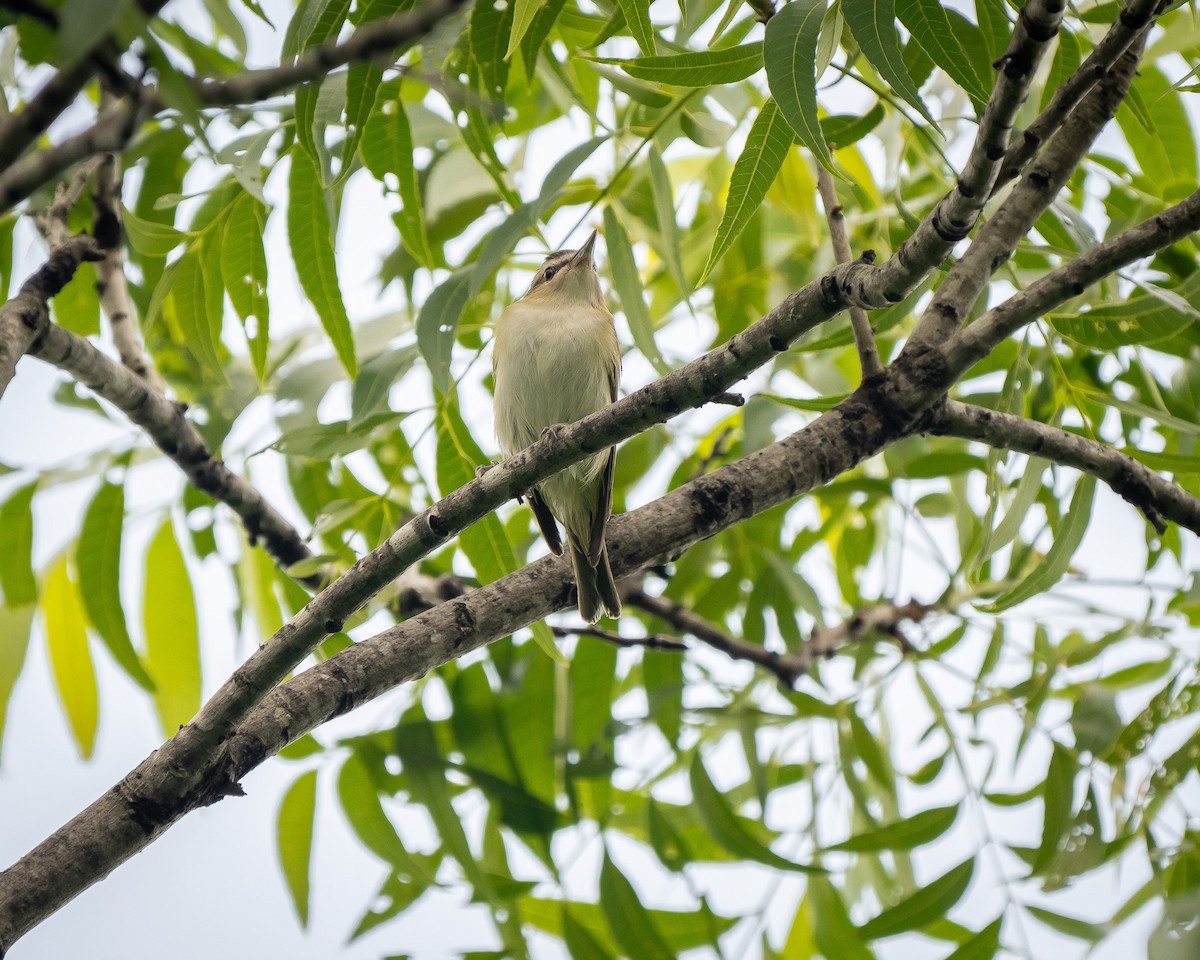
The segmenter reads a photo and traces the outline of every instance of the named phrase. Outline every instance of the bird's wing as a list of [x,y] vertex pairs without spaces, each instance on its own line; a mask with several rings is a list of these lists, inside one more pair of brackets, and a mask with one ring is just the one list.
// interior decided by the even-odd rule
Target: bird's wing
[[552,554],[556,556],[561,556],[563,552],[562,540],[555,520],[549,508],[535,487],[528,494],[529,504],[544,538]]
[[615,448],[609,448],[607,458],[597,490],[597,501],[589,535],[587,558],[590,565],[594,568],[600,561],[600,557],[603,550],[606,525],[611,516],[615,463]]

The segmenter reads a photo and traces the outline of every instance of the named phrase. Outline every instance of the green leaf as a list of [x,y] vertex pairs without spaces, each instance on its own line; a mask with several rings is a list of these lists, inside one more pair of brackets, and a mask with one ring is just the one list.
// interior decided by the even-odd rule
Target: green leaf
[[338,797],[349,824],[360,841],[373,853],[396,870],[418,877],[427,885],[433,882],[433,877],[428,874],[423,864],[414,858],[405,847],[395,828],[382,807],[377,786],[371,776],[367,763],[357,754],[352,753],[346,760],[339,772],[337,783]]
[[642,282],[634,257],[629,237],[620,222],[613,207],[609,204],[604,211],[604,237],[614,289],[620,302],[636,346],[660,375],[665,374],[669,369],[654,339],[654,328],[649,309],[646,304]]
[[1073,804],[1074,784],[1077,762],[1065,748],[1055,741],[1043,789],[1044,812],[1042,837],[1030,872],[1036,876],[1048,868],[1054,860],[1060,843],[1070,825]]
[[14,687],[23,667],[28,647],[35,608],[31,603],[18,607],[0,606],[0,746],[2,746],[9,701]]
[[1000,936],[1003,920],[1002,915],[958,947],[946,960],[992,960],[999,951],[1000,947]]
[[726,205],[705,267],[700,278],[701,283],[738,238],[750,219],[761,206],[793,143],[793,133],[774,99],[767,98],[749,131],[745,145],[734,166],[730,179]]
[[1125,345],[1156,342],[1173,336],[1195,322],[1193,311],[1200,303],[1200,274],[1194,273],[1172,290],[1162,289],[1162,293],[1178,298],[1179,304],[1173,304],[1156,295],[1153,285],[1147,285],[1145,293],[1114,304],[1101,304],[1084,311],[1047,314],[1047,319],[1057,332],[1081,344],[1098,350],[1109,351]]
[[32,565],[33,520],[32,511],[32,499],[39,483],[35,481],[15,490],[0,508],[0,587],[3,591],[6,606],[13,608],[37,603],[38,591]]
[[842,9],[845,20],[867,59],[894,91],[916,109],[935,130],[941,131],[932,115],[925,106],[904,62],[896,24],[896,13],[893,0],[843,0]]
[[611,955],[604,950],[592,937],[585,927],[573,918],[568,908],[565,904],[562,909],[562,939],[572,960],[611,960]]
[[267,294],[268,272],[263,240],[268,212],[265,206],[249,194],[244,194],[233,204],[224,227],[220,255],[221,274],[231,302],[242,322],[259,385],[265,382],[269,345],[269,302]]
[[649,17],[649,10],[650,4],[640,0],[617,0],[618,5],[624,17],[629,28],[630,34],[634,37],[643,53],[648,57],[654,57],[657,51],[653,27]]
[[741,46],[697,52],[692,51],[670,56],[654,56],[623,60],[603,59],[599,62],[618,64],[631,76],[638,79],[684,87],[701,87],[739,82],[755,74],[763,65],[763,44],[750,43]]
[[302,927],[307,927],[309,913],[311,860],[316,794],[317,771],[313,770],[303,774],[291,785],[281,801],[277,822],[277,847],[280,864],[292,902]]
[[411,369],[417,357],[416,344],[408,344],[401,347],[387,350],[372,357],[363,363],[353,385],[351,396],[351,425],[359,424],[371,416],[388,410],[387,402],[390,390],[394,383]]
[[[440,492],[445,496],[475,479],[475,468],[489,463],[462,418],[456,394],[445,394],[439,404],[436,426],[437,440],[437,475]],[[518,565],[514,548],[505,528],[494,512],[459,533],[459,542],[482,582],[490,583],[517,569]]]
[[155,707],[164,736],[170,737],[199,710],[201,691],[201,671],[198,629],[193,591],[183,556],[168,518],[159,529],[147,549],[143,617],[146,640],[146,664],[155,684]]
[[7,300],[11,284],[13,264],[13,236],[17,217],[10,212],[0,216],[0,302]]
[[962,897],[970,883],[976,859],[972,857],[948,871],[939,878],[921,886],[915,893],[894,906],[887,909],[860,927],[861,935],[868,939],[877,939],[891,936],[913,930],[943,918]]
[[527,31],[521,43],[522,58],[524,62],[527,82],[532,81],[536,71],[538,55],[565,5],[566,0],[548,0],[550,1],[533,4],[538,8],[534,21]]
[[305,151],[292,151],[289,181],[288,234],[293,257],[302,287],[315,308],[343,366],[352,379],[358,373],[352,332],[339,285],[334,254],[334,234],[325,191],[311,157]]
[[764,59],[770,92],[780,111],[799,139],[826,168],[832,168],[832,160],[819,125],[816,93],[815,56],[825,10],[825,0],[795,0],[781,8],[767,23],[764,41]]
[[513,7],[514,11],[512,25],[504,58],[508,60],[519,46],[526,33],[543,5],[542,0],[514,0]]
[[71,731],[82,757],[89,758],[93,752],[98,721],[98,694],[93,664],[87,640],[84,616],[77,589],[68,572],[67,559],[64,554],[50,567],[42,592],[41,607],[46,633],[50,660],[56,685]]
[[877,102],[874,107],[863,116],[851,115],[837,115],[821,118],[820,125],[824,139],[832,148],[839,149],[851,146],[871,132],[884,119],[885,111],[882,102]]
[[147,691],[154,692],[155,685],[143,666],[130,638],[120,597],[119,580],[121,545],[125,515],[123,486],[103,482],[86,510],[75,554],[75,563],[78,573],[80,594],[88,617],[117,662],[128,675]]
[[186,249],[184,254],[177,262],[168,298],[185,347],[208,373],[223,380],[223,364],[219,349],[223,302],[217,278],[209,276],[203,267],[204,241],[198,241]]
[[186,239],[186,235],[169,225],[150,220],[143,219],[127,208],[123,208],[122,213],[124,230],[130,244],[135,251],[149,257],[164,257]]
[[731,810],[725,798],[714,786],[705,769],[699,751],[694,754],[689,770],[689,779],[694,801],[703,822],[714,839],[729,852],[742,859],[750,860],[780,869],[808,873],[823,873],[822,868],[796,863],[776,854],[749,833],[745,829]]
[[1090,522],[1096,483],[1095,477],[1085,473],[1079,480],[1060,529],[1056,531],[1053,543],[1044,558],[1031,573],[1016,586],[1003,594],[992,603],[980,607],[984,612],[997,613],[1012,607],[1051,588],[1066,572],[1071,560],[1085,533]]
[[483,85],[482,95],[503,102],[509,67],[505,50],[512,31],[514,12],[511,3],[500,4],[483,2],[473,5],[470,17],[469,37],[471,53]]
[[374,177],[391,190],[389,175],[395,179],[395,192],[399,195],[401,206],[396,222],[406,249],[420,265],[432,270],[437,261],[427,236],[418,179],[413,159],[413,141],[410,123],[401,100],[384,101],[370,116],[366,124],[361,145],[363,161]]
[[669,173],[657,146],[652,142],[648,152],[648,169],[652,195],[662,243],[661,256],[684,297],[690,294],[692,289],[683,270],[673,190]]
[[924,49],[931,59],[949,75],[970,97],[977,109],[988,101],[994,81],[994,71],[990,65],[992,58],[987,52],[979,29],[935,0],[899,0],[896,6],[896,14],[916,42]]
[[632,960],[671,960],[675,955],[664,940],[642,903],[639,896],[628,880],[613,863],[606,849],[600,873],[600,902],[607,919],[614,938]]
[[959,808],[957,804],[922,811],[908,818],[877,827],[855,835],[846,840],[825,848],[830,851],[869,852],[888,850],[908,850],[928,843],[944,834],[955,821]]
[[841,895],[825,875],[817,875],[808,880],[807,898],[811,899],[811,907],[814,940],[824,957],[835,957],[839,960],[874,960],[874,955],[866,946],[859,930],[852,921]]

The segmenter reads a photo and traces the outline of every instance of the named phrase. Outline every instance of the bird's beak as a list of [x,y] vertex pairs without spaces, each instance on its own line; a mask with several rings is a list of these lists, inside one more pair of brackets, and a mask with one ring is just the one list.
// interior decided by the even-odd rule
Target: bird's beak
[[593,230],[584,244],[575,254],[570,263],[571,267],[586,263],[594,266],[593,249],[598,235],[598,231],[594,229]]

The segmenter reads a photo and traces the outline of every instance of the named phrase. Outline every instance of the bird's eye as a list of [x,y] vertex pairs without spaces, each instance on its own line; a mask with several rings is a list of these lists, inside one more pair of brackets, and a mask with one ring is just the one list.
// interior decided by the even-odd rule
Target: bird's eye
[[553,267],[547,267],[544,272],[543,277],[543,281],[549,281],[554,277],[556,273],[556,269]]

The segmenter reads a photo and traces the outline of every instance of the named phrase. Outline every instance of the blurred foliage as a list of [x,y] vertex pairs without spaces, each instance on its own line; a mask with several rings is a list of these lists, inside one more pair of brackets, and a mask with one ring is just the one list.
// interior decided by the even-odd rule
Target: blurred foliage
[[[1177,529],[1116,548],[1111,516],[1131,512],[1067,469],[945,438],[911,438],[790,507],[775,509],[702,542],[645,584],[741,641],[795,651],[811,629],[904,594],[937,603],[941,612],[911,632],[915,654],[875,637],[816,669],[793,690],[714,653],[622,650],[589,636],[565,641],[554,660],[524,631],[404,688],[382,729],[342,739],[308,735],[283,754],[302,768],[278,813],[280,867],[302,923],[322,913],[310,890],[315,807],[335,797],[356,837],[381,863],[381,885],[348,937],[359,938],[418,907],[429,890],[463,888],[494,922],[496,957],[538,953],[553,939],[574,957],[939,957],[1046,956],[1045,943],[1097,947],[1144,908],[1157,917],[1147,951],[1159,960],[1200,955],[1200,695],[1194,630],[1200,623],[1194,552]],[[764,27],[741,0],[523,0],[475,4],[387,66],[362,62],[255,108],[198,109],[183,76],[241,71],[251,40],[291,57],[412,4],[401,0],[303,0],[285,18],[250,1],[170,6],[139,39],[172,107],[127,148],[124,202],[129,280],[149,353],[215,452],[259,482],[307,535],[320,558],[349,564],[424,505],[462,484],[493,450],[486,366],[490,321],[525,287],[542,255],[602,224],[629,390],[723,342],[833,263],[815,187],[815,161],[834,169],[853,248],[888,256],[953,184],[1016,14],[1012,4],[793,0]],[[168,734],[200,703],[202,646],[265,641],[307,598],[207,496],[178,484],[130,485],[162,462],[145,440],[125,430],[120,442],[40,471],[6,465],[0,513],[0,723],[24,662],[37,608],[69,729],[88,756],[100,710],[93,660],[105,658],[131,678],[122,696],[149,696]],[[1107,441],[1200,493],[1200,274],[1192,238],[1079,295],[970,370],[953,395]],[[994,279],[990,302],[1196,189],[1195,110],[1200,18],[1184,4],[1166,14],[1117,123]],[[693,413],[628,441],[618,455],[617,509],[637,504],[788,434],[854,388],[859,375],[849,324],[844,317],[817,330],[746,383],[747,405]],[[527,508],[511,506],[421,565],[423,573],[490,582],[540,550]],[[1026,124],[1120,13],[1117,3],[1074,5],[1020,117]],[[67,62],[84,40],[5,13],[4,67],[27,95],[37,64]],[[369,229],[378,255],[378,297],[396,308],[371,317],[348,292],[340,243]],[[61,536],[39,505],[62,488],[87,492],[77,534],[35,563],[34,520]],[[98,303],[87,276],[54,301],[59,323],[95,335]],[[885,359],[909,331],[928,287],[872,318]],[[121,424],[116,413],[66,384],[46,401]],[[1088,570],[1115,548],[1128,555],[1129,581],[1095,582]],[[0,280],[11,288],[14,217],[0,218]],[[672,629],[633,607],[619,624],[627,637]],[[141,590],[140,623],[123,599]]]

